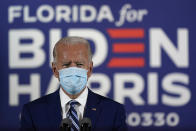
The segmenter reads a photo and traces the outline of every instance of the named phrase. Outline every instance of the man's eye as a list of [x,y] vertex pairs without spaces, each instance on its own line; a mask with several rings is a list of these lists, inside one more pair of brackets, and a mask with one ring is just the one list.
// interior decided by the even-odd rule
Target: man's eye
[[77,66],[83,66],[83,64],[79,63],[78,62]]
[[71,64],[67,63],[69,64],[63,64],[63,67],[67,67]]

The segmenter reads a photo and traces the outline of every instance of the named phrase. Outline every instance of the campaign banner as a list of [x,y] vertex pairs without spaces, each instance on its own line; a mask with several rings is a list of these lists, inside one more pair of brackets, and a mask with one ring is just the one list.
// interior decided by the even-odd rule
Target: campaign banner
[[196,33],[195,0],[189,0],[121,0],[117,1],[113,0],[39,0],[2,0],[0,3],[1,12],[0,13],[0,54],[1,66],[0,80],[1,84],[0,93],[0,130],[13,129],[19,128],[20,124],[20,115],[23,104],[53,92],[59,88],[59,82],[53,75],[51,68],[51,63],[53,60],[52,53],[55,43],[61,38],[67,36],[78,36],[83,37],[89,41],[91,45],[93,53],[93,64],[94,62],[93,74],[88,82],[88,87],[99,94],[110,98],[124,105],[126,112],[126,120],[129,130],[148,130],[152,131],[159,130],[176,131],[185,130],[189,131],[196,130],[196,99],[195,95],[196,89],[196,62],[194,56],[196,56]]

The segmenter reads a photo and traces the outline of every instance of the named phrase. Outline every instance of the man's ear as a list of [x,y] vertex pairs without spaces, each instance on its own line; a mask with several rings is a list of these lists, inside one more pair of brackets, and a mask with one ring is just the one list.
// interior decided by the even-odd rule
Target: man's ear
[[56,78],[59,78],[59,73],[55,63],[53,61],[52,63],[52,69],[53,73]]
[[93,62],[90,62],[87,74],[88,79],[91,75],[93,70]]

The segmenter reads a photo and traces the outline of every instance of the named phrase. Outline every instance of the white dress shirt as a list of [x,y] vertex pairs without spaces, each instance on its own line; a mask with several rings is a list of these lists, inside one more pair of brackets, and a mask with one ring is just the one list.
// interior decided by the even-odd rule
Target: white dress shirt
[[[81,96],[77,96],[79,97],[74,100],[76,101],[80,104],[76,106],[75,105],[75,110],[76,110],[78,117],[79,115],[79,120],[81,120],[83,118],[84,110],[86,104],[88,93],[88,88],[86,87],[84,91],[79,95]],[[66,118],[67,116],[68,110],[69,112],[70,105],[68,104],[70,100],[73,100],[68,96],[66,95],[61,87],[60,88],[59,92],[60,96],[61,105],[62,113],[61,111],[62,115],[62,119]]]

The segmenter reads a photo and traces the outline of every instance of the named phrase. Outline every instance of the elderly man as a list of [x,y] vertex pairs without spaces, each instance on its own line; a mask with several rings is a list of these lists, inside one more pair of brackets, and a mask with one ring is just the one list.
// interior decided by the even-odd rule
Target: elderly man
[[94,93],[86,86],[88,78],[91,76],[93,68],[92,55],[90,46],[87,40],[79,37],[65,37],[58,41],[55,46],[53,52],[54,61],[52,63],[52,68],[54,76],[60,81],[60,87],[57,91],[53,93],[40,98],[24,105],[23,110],[21,116],[21,130],[54,130],[58,129],[62,119],[67,118],[71,120],[72,124],[71,129],[75,131],[79,131],[79,121],[86,117],[90,119],[92,124],[91,131],[123,131],[127,130],[125,122],[125,113],[123,105],[120,104],[108,98],[99,95]]

